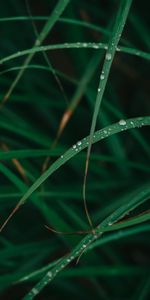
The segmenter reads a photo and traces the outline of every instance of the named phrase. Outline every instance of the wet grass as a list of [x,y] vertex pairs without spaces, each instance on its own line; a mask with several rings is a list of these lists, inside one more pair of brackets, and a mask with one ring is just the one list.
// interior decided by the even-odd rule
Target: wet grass
[[150,169],[149,164],[150,155],[149,134],[150,117],[149,92],[149,62],[150,58],[148,34],[149,22],[149,3],[144,4],[130,0],[120,1],[71,1],[67,0],[39,2],[37,6],[33,1],[17,1],[2,4],[0,21],[2,36],[1,44],[0,73],[1,93],[0,120],[0,169],[1,177],[0,186],[1,224],[0,287],[1,299],[57,299],[69,297],[83,299],[131,299],[146,300],[150,297],[149,242],[150,221],[149,202],[150,191],[149,178]]

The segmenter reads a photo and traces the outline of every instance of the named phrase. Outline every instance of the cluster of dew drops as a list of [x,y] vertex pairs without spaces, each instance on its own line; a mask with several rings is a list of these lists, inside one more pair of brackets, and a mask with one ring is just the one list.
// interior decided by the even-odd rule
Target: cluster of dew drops
[[[82,150],[82,145],[83,147],[82,143],[85,144],[85,142],[88,146],[89,143],[87,138],[84,138],[83,141],[79,141],[75,144],[72,146],[72,150],[77,152]],[[119,124],[122,128],[121,131],[124,130],[125,130],[127,124],[126,120],[122,119],[118,122]],[[104,135],[102,138],[104,138],[104,136],[108,136],[109,135],[107,130],[105,130],[103,131]],[[130,121],[130,123],[134,128],[134,122],[132,121]],[[65,158],[63,157],[65,156],[61,155],[61,159]],[[93,137],[95,140],[96,135],[94,135]],[[111,128],[107,129],[110,131],[111,131]],[[144,123],[141,124],[144,125]]]

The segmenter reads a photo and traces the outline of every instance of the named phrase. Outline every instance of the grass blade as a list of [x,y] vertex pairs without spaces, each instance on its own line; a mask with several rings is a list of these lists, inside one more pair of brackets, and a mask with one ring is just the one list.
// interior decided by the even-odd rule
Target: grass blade
[[84,178],[83,185],[83,194],[84,206],[86,214],[90,226],[93,230],[93,225],[88,209],[86,199],[86,183],[88,171],[89,161],[91,150],[93,137],[96,126],[97,119],[99,112],[103,96],[108,79],[108,78],[112,64],[120,38],[124,28],[129,12],[131,6],[132,0],[129,0],[121,2],[119,10],[116,19],[112,35],[108,44],[108,48],[106,54],[103,66],[99,84],[98,89],[94,110],[91,127],[90,132],[90,138],[87,153],[86,161]]
[[[52,164],[46,172],[39,177],[36,181],[28,190],[21,199],[14,210],[15,213],[19,208],[20,206],[24,204],[27,199],[31,196],[33,192],[37,190],[37,188],[41,186],[42,183],[58,169],[78,153],[82,150],[88,147],[89,143],[89,139],[90,137],[89,136],[78,142],[63,155]],[[107,127],[96,132],[95,133],[93,137],[92,143],[95,143],[105,138],[122,131],[138,127],[147,126],[145,125],[150,125],[150,117],[148,116],[146,117],[142,117],[119,121],[119,123],[116,123]],[[0,231],[4,230],[3,229],[14,214],[13,211],[11,214],[0,228]]]

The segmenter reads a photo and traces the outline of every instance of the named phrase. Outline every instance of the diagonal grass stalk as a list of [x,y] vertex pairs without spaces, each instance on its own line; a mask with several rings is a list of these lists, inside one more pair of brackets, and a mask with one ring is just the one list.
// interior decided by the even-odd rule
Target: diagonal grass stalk
[[[84,42],[77,42],[75,43],[67,43],[51,45],[41,46],[37,46],[37,47],[21,51],[15,53],[0,59],[0,64],[2,64],[13,59],[19,58],[28,54],[32,54],[40,52],[52,50],[71,49],[78,49],[82,48],[86,49],[87,48],[95,50],[101,49],[106,50],[108,49],[108,44],[106,43]],[[145,59],[150,60],[150,54],[141,50],[127,47],[119,46],[116,48],[116,52],[121,52],[136,56]],[[28,67],[28,65],[23,65],[22,68],[24,69]]]
[[85,210],[90,227],[93,229],[93,224],[89,213],[88,210],[86,199],[86,182],[87,178],[89,161],[91,150],[93,137],[96,126],[97,119],[99,112],[105,89],[112,64],[120,38],[124,28],[129,12],[132,2],[132,0],[127,0],[122,2],[121,2],[112,34],[108,44],[108,48],[105,57],[99,84],[94,110],[91,127],[90,132],[90,138],[87,153],[86,163],[85,168],[85,172],[83,184],[83,197]]
[[[80,243],[72,250],[70,254],[69,254],[58,263],[54,268],[47,272],[47,273],[35,286],[23,299],[24,300],[31,300],[42,291],[44,287],[52,281],[71,261],[75,259],[79,256],[90,247],[90,245],[102,236],[104,232],[118,225],[112,225],[115,223],[127,214],[132,210],[139,206],[143,203],[149,199],[150,191],[150,189],[148,185],[147,189],[142,187],[140,191],[135,191],[134,196],[133,194],[129,197],[128,195],[128,200],[126,204],[125,204],[120,207],[109,216],[96,227],[94,236],[92,233],[87,235],[84,239],[82,239]],[[149,220],[150,216],[150,214],[148,214],[148,216],[147,220]]]
[[[52,164],[47,171],[44,172],[34,183],[27,191],[18,203],[17,205],[9,216],[3,224],[0,229],[1,232],[12,217],[14,214],[26,201],[39,186],[50,176],[65,163],[68,161],[78,153],[89,146],[90,136],[89,136],[78,142],[63,155]],[[150,117],[148,116],[146,117],[142,117],[119,121],[119,123],[116,123],[102,129],[96,132],[95,133],[93,137],[92,143],[95,143],[101,140],[119,132],[130,129],[150,125]]]

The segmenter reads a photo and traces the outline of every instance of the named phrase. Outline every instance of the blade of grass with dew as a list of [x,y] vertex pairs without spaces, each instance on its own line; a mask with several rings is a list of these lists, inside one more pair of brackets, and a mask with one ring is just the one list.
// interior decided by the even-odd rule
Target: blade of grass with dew
[[[80,255],[89,248],[89,246],[99,238],[100,238],[105,231],[110,229],[113,225],[115,223],[122,218],[131,211],[145,202],[149,199],[150,192],[150,188],[144,190],[142,188],[140,193],[135,191],[134,193],[134,197],[129,197],[129,199],[127,199],[127,203],[123,205],[120,207],[110,215],[103,220],[96,228],[95,231],[95,235],[92,234],[94,233],[89,234],[83,239],[80,242],[66,257],[62,259],[60,263],[59,263],[50,271],[42,278],[42,280],[37,283],[34,287],[23,299],[24,300],[31,300],[42,291],[44,287],[52,281],[69,263]],[[133,196],[133,192],[132,195],[130,196]]]
[[[45,173],[38,178],[35,182],[28,190],[21,199],[17,205],[17,211],[20,206],[24,204],[25,202],[40,185],[51,175],[65,163],[68,161],[78,153],[82,150],[88,147],[89,143],[89,136],[88,136],[68,150],[67,152],[54,162]],[[125,120],[124,120],[123,124],[119,122],[109,126],[96,132],[95,133],[93,137],[92,143],[95,143],[105,138],[122,131],[138,127],[147,126],[145,125],[150,125],[150,117],[148,116],[146,117],[142,117]],[[5,226],[13,215],[13,213],[11,213],[11,214],[0,228],[1,232]]]
[[93,225],[88,209],[86,199],[86,182],[87,178],[90,155],[92,144],[93,137],[96,126],[97,119],[99,112],[103,96],[108,79],[108,78],[117,47],[122,33],[127,19],[132,2],[132,0],[128,0],[126,1],[121,3],[116,19],[116,21],[113,29],[112,36],[108,44],[108,48],[106,53],[99,84],[98,89],[94,110],[91,127],[90,132],[90,138],[87,153],[84,178],[83,185],[83,194],[84,206],[86,214],[90,226],[93,230]]
[[[123,238],[130,237],[130,236],[139,234],[145,232],[149,232],[150,230],[150,225],[148,224],[141,226],[140,228],[140,226],[127,229],[123,230],[119,230],[116,232],[110,232],[109,236],[107,235],[106,237],[105,235],[100,238],[102,239],[96,240],[98,241],[92,243],[92,245],[90,245],[87,251],[93,250],[94,248],[99,247],[102,245],[104,245],[113,241],[118,241]],[[58,260],[35,271],[20,279],[19,278],[19,282],[30,280],[34,279],[35,280],[39,279],[41,276],[49,270],[51,269],[52,265],[53,264],[57,264],[58,262]],[[111,226],[114,228],[114,225]]]
[[[54,9],[48,20],[45,25],[43,29],[40,33],[34,44],[33,48],[34,50],[37,46],[41,45],[44,40],[50,32],[53,27],[67,6],[69,4],[70,0],[59,0]],[[13,82],[10,87],[3,99],[1,103],[1,107],[3,106],[10,96],[14,89],[17,84],[21,78],[25,70],[26,69],[21,69]],[[33,57],[35,52],[33,50],[25,60],[23,64],[23,66],[27,66],[29,64]]]
[[[40,52],[52,50],[67,49],[71,49],[90,48],[96,50],[100,49],[107,50],[108,48],[108,44],[103,43],[87,42],[77,42],[75,43],[70,43],[54,44],[43,46],[37,46],[34,48],[32,48],[20,51],[0,59],[0,64],[2,64],[13,59],[19,58],[28,54],[34,54]],[[128,54],[134,55],[140,58],[140,57],[144,59],[150,60],[150,54],[147,52],[142,51],[138,49],[136,49],[125,47],[119,46],[114,50],[117,52],[121,52],[121,51]],[[27,69],[27,65],[23,65],[23,69]]]
[[[98,64],[100,64],[103,57],[102,54],[97,53],[95,54],[94,54],[92,58],[87,65],[83,75],[79,82],[79,83],[73,96],[68,107],[63,114],[62,118],[61,119],[60,124],[57,131],[56,137],[52,146],[56,147],[57,144],[63,132],[69,121],[79,104],[83,96],[86,91],[87,87],[91,80],[94,75],[95,72],[98,67]],[[44,171],[46,170],[50,159],[48,156],[44,162],[42,169]],[[77,62],[79,65],[82,60],[83,62],[83,56],[81,56],[79,61],[79,57],[77,58],[78,62]],[[107,30],[108,30],[110,26],[108,23]],[[82,34],[80,34],[79,37],[82,38]],[[83,43],[84,46],[86,46],[86,43]],[[84,56],[84,60],[85,62],[85,58]]]
[[150,225],[148,224],[144,224],[141,226],[137,226],[129,228],[122,230],[121,229],[116,231],[117,232],[113,232],[113,229],[114,231],[117,225],[112,225],[112,233],[110,230],[109,232],[110,234],[106,236],[107,235],[102,236],[102,238],[92,243],[94,244],[90,245],[87,251],[90,251],[97,247],[101,247],[100,246],[108,243],[113,241],[117,241],[123,238],[129,237],[133,235],[139,234],[143,232],[149,232],[150,230]]

